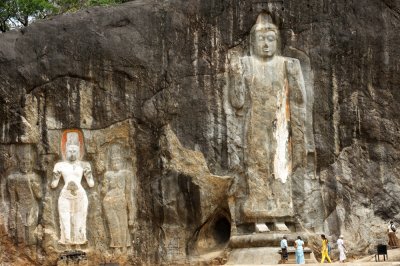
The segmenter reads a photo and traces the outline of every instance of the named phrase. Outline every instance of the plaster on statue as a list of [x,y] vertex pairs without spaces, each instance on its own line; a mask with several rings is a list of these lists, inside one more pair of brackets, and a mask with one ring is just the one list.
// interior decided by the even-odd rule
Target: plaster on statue
[[237,117],[242,117],[242,131],[238,130],[241,125],[233,125],[234,131],[239,133],[233,139],[231,146],[243,148],[243,156],[238,152],[238,148],[232,149],[230,160],[232,169],[239,167],[242,162],[248,186],[248,195],[242,211],[248,220],[257,221],[264,218],[293,217],[293,206],[291,190],[291,177],[296,168],[302,165],[302,161],[305,156],[304,128],[306,96],[303,77],[299,61],[293,58],[284,57],[279,54],[279,42],[280,38],[278,29],[268,14],[262,13],[258,18],[250,33],[250,55],[235,58],[231,58],[229,73],[229,100]]
[[118,249],[120,247],[122,252],[126,252],[126,247],[130,247],[130,235],[128,227],[133,225],[134,221],[132,190],[132,181],[133,175],[131,171],[125,169],[125,160],[122,151],[122,146],[115,144],[109,149],[110,161],[110,168],[105,174],[103,183],[102,192],[104,194],[103,205],[110,235],[110,247]]
[[77,245],[85,244],[87,242],[86,233],[86,221],[88,205],[88,198],[86,192],[81,184],[82,177],[85,177],[89,187],[94,187],[94,182],[89,162],[80,161],[80,144],[78,132],[67,132],[66,149],[66,160],[59,162],[54,166],[53,175],[53,180],[51,183],[51,188],[55,188],[58,186],[61,176],[64,180],[64,185],[61,191],[58,201],[58,209],[60,221],[60,238],[59,243],[66,245],[72,244]]
[[12,234],[16,236],[18,242],[28,245],[33,245],[37,243],[37,239],[35,235],[35,231],[38,225],[39,209],[38,201],[42,198],[42,193],[40,177],[33,170],[33,158],[30,150],[21,150],[17,156],[18,158],[18,163],[19,171],[9,175],[7,179],[7,185],[10,196],[10,227]]

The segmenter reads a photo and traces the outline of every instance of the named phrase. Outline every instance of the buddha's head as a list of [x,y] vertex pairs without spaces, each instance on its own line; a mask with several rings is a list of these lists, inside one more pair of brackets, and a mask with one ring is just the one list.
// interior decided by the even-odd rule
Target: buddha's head
[[111,167],[113,171],[117,171],[122,170],[123,166],[123,158],[120,156],[115,157],[111,158]]
[[27,174],[25,173],[30,173],[32,170],[32,161],[30,157],[24,157],[19,160],[19,168],[21,172],[22,173]]
[[124,165],[124,159],[122,155],[123,154],[123,150],[122,146],[118,144],[113,144],[110,150],[110,157],[111,155],[110,162],[111,170],[114,171],[118,171],[123,169]]
[[81,159],[81,154],[82,150],[81,150],[79,133],[76,131],[66,132],[65,154],[66,155],[63,155],[65,159],[72,162]]
[[66,147],[66,156],[67,160],[72,162],[77,160],[79,157],[80,149],[79,151],[79,146],[71,144]]
[[254,26],[252,27],[250,35],[251,55],[258,57],[262,59],[266,59],[271,58],[277,53],[279,41],[279,32],[277,26],[273,22],[271,16],[265,13],[261,13],[258,17],[256,22]]
[[17,154],[18,164],[19,169],[21,173],[26,174],[32,172],[33,168],[33,158],[31,152],[29,148],[28,148],[25,147],[20,150],[19,150]]

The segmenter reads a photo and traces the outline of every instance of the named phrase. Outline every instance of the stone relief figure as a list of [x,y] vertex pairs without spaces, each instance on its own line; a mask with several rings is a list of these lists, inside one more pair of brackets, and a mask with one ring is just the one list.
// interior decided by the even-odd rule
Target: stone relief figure
[[83,144],[78,131],[67,131],[66,133],[65,153],[66,153],[64,161],[56,163],[53,170],[53,179],[51,183],[51,188],[55,188],[58,186],[61,176],[64,180],[64,185],[61,191],[58,201],[58,208],[60,223],[60,236],[59,243],[65,245],[81,245],[87,243],[86,232],[86,221],[88,205],[88,198],[86,192],[81,184],[82,177],[86,177],[85,178],[89,187],[94,187],[94,181],[91,170],[91,165],[87,162],[81,161],[80,151]]
[[35,236],[35,232],[38,226],[39,210],[39,201],[42,197],[41,181],[39,175],[33,171],[33,156],[30,149],[21,149],[17,155],[19,170],[16,172],[9,175],[7,179],[7,185],[10,196],[10,228],[13,234],[19,243],[23,243],[26,245],[33,245],[37,243],[37,237]]
[[250,55],[242,56],[237,55],[230,58],[229,74],[229,102],[239,123],[228,125],[231,129],[231,143],[227,144],[231,146],[230,163],[231,169],[242,168],[247,182],[248,195],[241,209],[247,221],[261,222],[273,218],[293,217],[293,207],[291,187],[291,178],[296,169],[303,165],[303,161],[305,157],[305,145],[304,130],[306,95],[300,63],[297,59],[281,56],[279,51],[280,41],[279,31],[269,14],[262,13],[258,16],[256,24],[252,27],[250,35]]
[[134,222],[133,195],[132,181],[133,177],[133,173],[126,169],[123,147],[119,144],[113,144],[109,150],[109,167],[105,174],[102,188],[103,200],[103,205],[110,235],[110,247],[114,248],[118,251],[126,252],[126,248],[130,246],[130,239],[129,226],[133,226]]

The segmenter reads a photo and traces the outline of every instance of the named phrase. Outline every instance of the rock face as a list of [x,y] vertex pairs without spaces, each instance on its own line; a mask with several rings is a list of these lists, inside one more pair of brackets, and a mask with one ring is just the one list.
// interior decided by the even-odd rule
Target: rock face
[[[271,1],[143,1],[137,0],[115,7],[95,8],[36,22],[27,28],[0,35],[0,260],[6,264],[55,265],[65,263],[59,256],[74,256],[76,249],[84,252],[90,266],[112,261],[124,265],[185,264],[191,261],[222,263],[206,253],[224,250],[232,234],[242,234],[251,223],[276,223],[277,227],[295,226],[310,234],[323,232],[335,239],[341,234],[353,241],[346,244],[354,255],[374,251],[376,243],[387,243],[386,229],[389,218],[400,223],[399,115],[399,87],[400,5],[395,1]],[[267,48],[254,52],[253,28],[261,13],[275,35],[268,45],[276,46],[273,53]],[[65,155],[69,131],[78,135],[79,164]],[[267,66],[253,60],[273,56],[280,59]],[[62,226],[64,215],[74,229],[67,235]],[[77,222],[70,217],[81,211],[87,197],[87,214],[80,214]],[[86,221],[86,234],[78,225],[84,216]],[[66,235],[77,241],[64,241]],[[66,200],[60,205],[61,193]],[[51,184],[59,176],[59,184]]]

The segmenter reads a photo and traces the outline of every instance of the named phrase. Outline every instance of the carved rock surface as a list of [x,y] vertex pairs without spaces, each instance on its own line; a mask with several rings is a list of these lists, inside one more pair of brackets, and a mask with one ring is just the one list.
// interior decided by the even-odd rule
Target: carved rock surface
[[[323,232],[335,239],[343,233],[351,254],[363,254],[374,251],[376,243],[387,243],[386,229],[389,218],[400,224],[400,135],[399,52],[400,4],[391,0],[373,1],[287,0],[267,5],[267,1],[207,0],[142,1],[137,0],[119,6],[89,9],[35,22],[30,27],[0,34],[0,258],[5,264],[20,265],[54,265],[64,250],[57,243],[60,235],[56,208],[59,191],[50,190],[53,166],[61,160],[60,139],[64,129],[80,129],[85,139],[85,160],[91,163],[95,186],[88,193],[87,253],[89,264],[113,261],[128,265],[174,264],[174,260],[184,264],[189,260],[201,260],[208,246],[220,252],[226,246],[231,220],[227,199],[231,196],[228,183],[219,177],[235,176],[229,168],[227,111],[224,102],[225,75],[228,69],[227,60],[229,51],[236,48],[247,49],[250,29],[261,11],[268,10],[276,16],[281,30],[281,48],[283,56],[309,60],[309,70],[313,75],[313,128],[315,151],[315,173],[305,173],[314,178],[292,179],[292,192],[295,215],[303,226],[318,233]],[[107,149],[113,143],[125,144],[127,165],[135,180],[132,192],[135,213],[134,224],[129,229],[132,243],[126,252],[109,248],[110,238],[102,203],[102,183],[107,167]],[[10,196],[7,177],[18,171],[16,149],[30,145],[35,155],[33,170],[41,179],[42,197],[39,206],[37,245],[27,246],[18,242],[10,227]],[[238,198],[246,188],[237,183]],[[217,228],[228,234],[216,234]],[[205,182],[204,175],[211,181]]]

